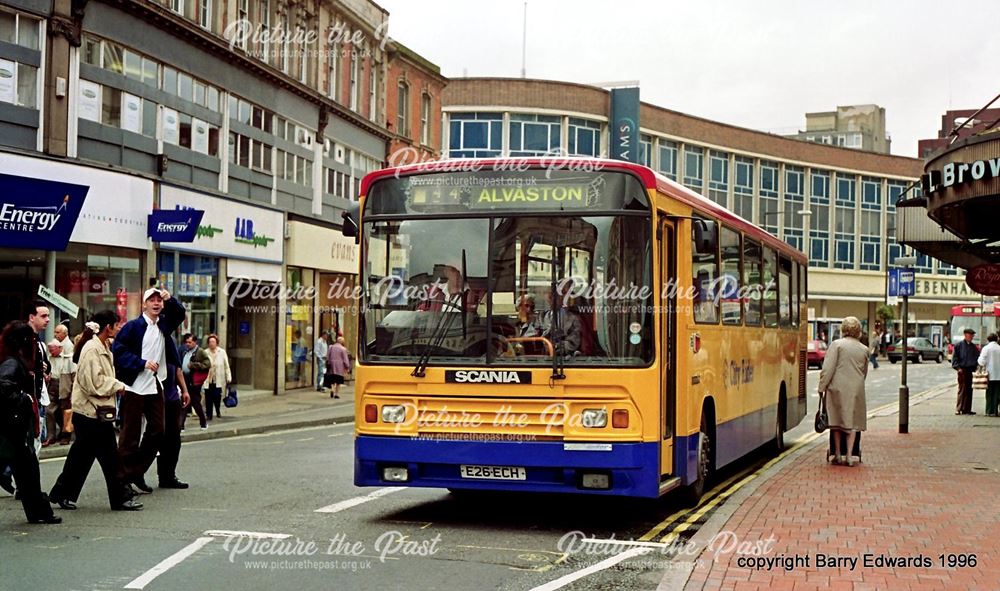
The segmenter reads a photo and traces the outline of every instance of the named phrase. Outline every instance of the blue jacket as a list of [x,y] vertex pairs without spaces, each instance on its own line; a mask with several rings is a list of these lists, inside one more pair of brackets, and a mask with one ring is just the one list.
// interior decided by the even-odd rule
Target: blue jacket
[[979,349],[974,343],[969,343],[964,340],[954,347],[952,364],[954,369],[976,369],[978,365]]
[[[137,376],[145,369],[146,360],[142,359],[142,342],[147,326],[145,319],[141,316],[126,323],[115,338],[112,348],[117,379],[128,385],[132,385]],[[165,337],[165,358],[168,365],[180,366],[178,351],[172,335],[183,322],[186,316],[186,310],[176,298],[172,297],[165,301],[157,325]]]

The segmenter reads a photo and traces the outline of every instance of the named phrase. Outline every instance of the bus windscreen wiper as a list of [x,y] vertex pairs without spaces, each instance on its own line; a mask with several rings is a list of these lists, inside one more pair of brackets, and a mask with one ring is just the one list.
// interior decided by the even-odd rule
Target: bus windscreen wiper
[[552,373],[550,377],[550,385],[556,380],[565,379],[564,369],[565,359],[564,351],[565,343],[565,337],[563,333],[561,312],[562,308],[560,307],[561,299],[557,293],[556,269],[557,264],[555,248],[553,251],[553,257],[550,287],[551,307],[550,336],[555,340],[552,363]]
[[448,309],[459,307],[453,300],[460,298],[463,294],[459,293],[449,297],[449,299],[441,303],[441,316],[436,324],[429,340],[425,345],[411,374],[414,377],[425,377],[425,373],[431,354],[434,349],[439,347],[444,340],[454,321],[455,314],[448,313]]

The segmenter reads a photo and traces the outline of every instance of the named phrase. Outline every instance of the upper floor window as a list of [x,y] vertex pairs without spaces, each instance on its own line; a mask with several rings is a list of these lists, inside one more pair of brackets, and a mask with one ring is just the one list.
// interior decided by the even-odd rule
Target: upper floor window
[[172,11],[181,15],[184,15],[184,0],[170,0],[169,4]]
[[211,29],[212,19],[212,4],[213,0],[198,0],[199,3],[197,16],[199,25],[204,28]]
[[0,10],[0,41],[18,45],[33,50],[39,50],[39,34],[40,20],[23,14]]
[[659,172],[664,175],[673,180],[677,180],[677,144],[674,142],[660,139],[659,144],[659,159],[658,164]]
[[409,120],[409,85],[404,81],[399,81],[397,88],[397,110],[396,133],[405,137],[410,137]]
[[350,95],[349,99],[350,101],[349,106],[351,110],[357,112],[359,107],[359,93],[360,61],[356,52],[352,51],[351,57],[350,74],[350,84],[349,89]]
[[704,149],[702,148],[688,145],[684,149],[685,167],[683,183],[690,188],[700,191],[703,185],[703,181]]
[[501,113],[452,113],[449,119],[449,156],[455,158],[495,157],[500,155],[502,144],[502,133],[503,119]]
[[429,94],[425,93],[422,95],[421,108],[421,143],[426,146],[430,145],[431,141],[431,98]]
[[512,114],[510,120],[510,156],[536,156],[554,153],[558,152],[560,145],[561,118],[556,116],[525,114]]
[[369,104],[368,117],[370,121],[377,121],[377,89],[378,69],[375,63],[371,61],[369,69]]
[[601,148],[601,123],[578,118],[569,118],[568,141],[568,155],[575,156],[599,156]]
[[5,59],[0,59],[0,101],[34,109],[38,104],[38,68],[33,66]]

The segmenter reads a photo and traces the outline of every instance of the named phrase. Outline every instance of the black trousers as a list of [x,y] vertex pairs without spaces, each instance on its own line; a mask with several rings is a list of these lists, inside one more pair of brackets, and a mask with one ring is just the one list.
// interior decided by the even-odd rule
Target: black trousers
[[[185,376],[185,380],[191,400],[190,406],[198,416],[201,428],[207,425],[205,411],[202,405],[202,386],[194,386],[190,378],[190,374]],[[181,426],[183,428],[188,414],[185,411]]]
[[16,481],[17,488],[25,515],[28,520],[39,519],[53,515],[52,509],[48,501],[42,496],[40,480],[40,467],[33,448],[25,444],[17,445],[13,456],[9,461],[13,476]]
[[222,391],[220,387],[216,385],[209,385],[205,388],[206,404],[205,402],[207,417],[209,420],[213,418],[213,408],[214,408],[216,416],[221,417],[221,411]]
[[176,479],[176,467],[178,463],[181,446],[181,427],[184,417],[182,402],[178,400],[171,400],[164,403],[164,433],[159,455],[157,459],[157,472],[160,483]]
[[[122,398],[120,410],[122,426],[118,441],[119,465],[119,476],[126,484],[143,477],[152,464],[163,440],[164,424],[164,401],[162,390],[158,388],[159,392],[153,395],[140,395],[127,390]],[[144,432],[142,429],[143,417],[146,422]]]
[[956,406],[956,413],[967,414],[972,413],[973,379],[973,375],[976,368],[960,368],[958,371],[958,392]]
[[73,413],[73,423],[76,437],[70,449],[62,471],[50,493],[50,498],[77,501],[84,484],[96,459],[102,470],[107,488],[109,503],[112,508],[117,507],[132,495],[126,494],[125,483],[118,478],[118,448],[113,423],[100,421],[78,413]]

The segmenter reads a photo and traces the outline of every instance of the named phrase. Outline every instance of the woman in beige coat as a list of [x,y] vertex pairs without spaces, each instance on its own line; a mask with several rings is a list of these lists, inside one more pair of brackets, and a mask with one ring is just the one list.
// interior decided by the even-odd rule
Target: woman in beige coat
[[118,451],[113,422],[98,419],[98,407],[114,409],[116,395],[125,391],[125,384],[116,379],[110,342],[118,331],[119,323],[116,312],[108,310],[96,313],[92,322],[88,322],[79,346],[74,353],[77,372],[72,391],[73,424],[76,437],[70,449],[62,471],[49,495],[49,501],[67,510],[75,510],[77,500],[95,459],[100,463],[105,479],[111,509],[133,511],[142,508],[142,504],[135,501],[132,489],[118,478]]
[[205,383],[206,389],[206,408],[209,420],[211,420],[213,408],[216,416],[221,418],[221,404],[224,390],[232,383],[232,372],[226,351],[219,346],[219,337],[213,333],[206,338],[207,347],[206,352],[211,362],[211,366]]
[[855,317],[845,317],[841,327],[842,338],[835,340],[830,346],[826,354],[819,380],[818,391],[826,395],[830,429],[847,433],[846,449],[843,457],[841,453],[841,436],[834,436],[835,447],[833,456],[829,458],[832,463],[853,466],[854,462],[851,452],[857,433],[866,430],[867,420],[865,385],[869,360],[869,349],[859,341],[862,331],[860,321]]

